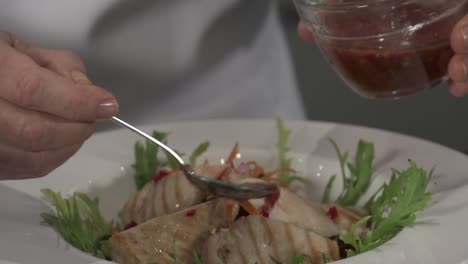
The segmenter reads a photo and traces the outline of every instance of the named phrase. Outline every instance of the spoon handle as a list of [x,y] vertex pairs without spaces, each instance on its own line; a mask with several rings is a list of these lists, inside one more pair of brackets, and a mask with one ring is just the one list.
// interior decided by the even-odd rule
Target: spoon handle
[[122,126],[127,128],[136,133],[142,136],[161,147],[169,153],[178,161],[181,166],[185,166],[185,163],[181,157],[173,150],[158,140],[139,129],[120,119],[114,116],[113,118],[112,116],[112,120]]

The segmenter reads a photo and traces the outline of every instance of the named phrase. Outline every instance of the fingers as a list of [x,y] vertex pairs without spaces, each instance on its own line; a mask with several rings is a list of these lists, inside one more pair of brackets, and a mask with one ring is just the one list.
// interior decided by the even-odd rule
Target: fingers
[[27,152],[1,145],[0,146],[0,180],[10,180],[43,177],[61,165],[78,151],[81,145],[75,145],[55,150],[39,152]]
[[38,63],[42,67],[46,68],[63,76],[69,79],[76,77],[73,75],[84,75],[79,77],[83,79],[86,74],[86,69],[82,61],[79,56],[72,52],[63,50],[52,50],[36,48],[25,49],[24,53],[28,55]]
[[92,85],[86,77],[86,70],[80,58],[73,53],[57,50],[49,50],[33,47],[10,33],[0,32],[0,125],[0,179],[18,179],[38,177],[43,176],[59,166],[73,155],[94,130],[94,124],[96,120],[109,118],[117,113],[118,107],[117,102],[113,95],[103,89]]
[[467,81],[468,71],[468,56],[466,56],[461,54],[457,54],[450,60],[448,71],[449,75],[453,81],[458,82],[465,82]]
[[33,59],[39,66],[46,68],[59,74],[67,78],[73,78],[72,74],[80,75],[86,75],[86,69],[83,62],[79,56],[71,51],[63,50],[58,50],[44,49],[32,46],[28,43],[19,38],[12,33],[0,32],[0,39],[4,39],[8,44],[17,50]]
[[468,93],[468,14],[455,26],[452,32],[451,37],[451,45],[456,54],[454,56],[449,63],[448,74],[452,81],[449,84],[449,90],[454,96],[461,97]]
[[451,81],[449,84],[449,92],[453,95],[457,97],[462,97],[468,94],[468,84],[465,82],[457,82]]
[[117,113],[118,109],[117,101],[113,95],[103,89],[92,85],[77,83],[54,72],[38,65],[28,56],[17,51],[12,47],[0,42],[0,65],[9,65],[9,67],[0,67],[0,98],[22,107],[29,109],[48,113],[60,117],[71,120],[86,122],[92,122],[98,119],[106,119],[111,117]]
[[40,151],[56,149],[72,145],[80,144],[90,137],[94,130],[94,123],[74,122],[63,119],[44,113],[32,111],[18,107],[10,103],[0,99],[0,123],[3,127],[0,131],[0,144],[21,149],[25,151]]
[[456,53],[467,54],[468,52],[468,15],[466,15],[454,28],[451,35],[451,44],[453,49]]
[[308,30],[306,26],[304,25],[302,21],[300,22],[299,22],[297,31],[299,36],[306,42],[308,43],[312,43],[314,39],[312,32]]

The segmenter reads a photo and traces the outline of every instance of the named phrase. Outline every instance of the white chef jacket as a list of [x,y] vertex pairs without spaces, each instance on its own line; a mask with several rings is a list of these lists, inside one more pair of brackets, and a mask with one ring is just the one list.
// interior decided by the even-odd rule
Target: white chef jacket
[[276,2],[263,0],[140,0],[136,1],[112,0],[20,0],[8,1],[0,1],[0,30],[11,31],[35,45],[49,48],[70,49],[80,54],[85,62],[90,79],[96,84],[114,93],[119,99],[121,117],[137,124],[195,119],[236,118],[273,118],[304,119],[302,102],[296,84],[288,51],[279,21]]

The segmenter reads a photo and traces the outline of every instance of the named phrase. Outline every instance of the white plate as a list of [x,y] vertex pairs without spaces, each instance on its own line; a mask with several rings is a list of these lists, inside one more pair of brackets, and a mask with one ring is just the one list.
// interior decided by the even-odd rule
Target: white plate
[[[430,185],[430,189],[434,194],[433,201],[428,209],[418,216],[427,223],[403,231],[396,238],[374,251],[336,263],[447,263],[466,263],[468,256],[466,241],[468,230],[464,225],[468,218],[468,157],[445,147],[403,135],[368,128],[317,122],[286,122],[287,127],[293,130],[290,143],[294,166],[312,179],[315,184],[308,189],[308,196],[318,199],[329,176],[339,171],[337,158],[327,139],[331,137],[337,141],[342,149],[354,152],[357,143],[360,138],[376,143],[376,168],[374,188],[388,176],[391,168],[407,168],[409,159],[413,159],[421,166],[429,169],[436,164],[436,174]],[[75,157],[45,178],[32,180],[2,182],[0,186],[0,258],[7,263],[91,263],[99,261],[68,246],[48,227],[41,224],[40,213],[47,209],[39,198],[41,188],[50,188],[67,193],[79,190],[101,195],[101,206],[106,216],[113,216],[127,198],[134,187],[127,168],[133,162],[133,146],[138,137],[127,130],[116,130],[95,135],[85,145]],[[209,121],[148,126],[142,129],[149,131],[156,128],[165,131],[171,131],[170,145],[184,152],[189,152],[201,141],[208,140],[212,143],[207,158],[218,160],[226,156],[236,141],[240,143],[243,159],[254,159],[269,163],[274,162],[277,133],[274,120],[251,121]]]

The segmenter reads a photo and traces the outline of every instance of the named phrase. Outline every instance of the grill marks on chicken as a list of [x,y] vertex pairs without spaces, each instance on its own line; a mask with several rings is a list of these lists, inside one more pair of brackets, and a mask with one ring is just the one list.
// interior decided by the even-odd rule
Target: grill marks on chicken
[[[140,224],[155,217],[166,215],[185,209],[202,202],[205,198],[204,194],[191,183],[189,181],[181,171],[175,171],[157,181],[148,182],[141,190],[133,194],[120,212],[120,216],[125,225],[132,222]],[[197,174],[209,177],[218,177],[227,166],[205,164],[195,169]]]
[[[112,248],[112,255],[113,260],[119,263],[133,264],[157,262],[158,263],[174,263],[169,254],[174,252],[174,244],[178,260],[188,263],[192,260],[193,250],[200,251],[203,243],[209,236],[211,231],[220,227],[226,227],[230,221],[225,213],[225,199],[216,199],[173,214],[168,215],[155,218],[137,226],[122,232],[113,235],[110,240]],[[238,207],[234,207],[237,215]]]
[[[358,208],[346,208],[333,205],[323,205],[306,200],[286,188],[279,187],[279,195],[273,199],[254,199],[248,201],[261,215],[250,215],[244,210],[240,213],[240,204],[231,200],[216,198],[207,202],[205,195],[189,182],[181,171],[174,171],[147,184],[130,198],[121,211],[121,217],[125,225],[134,222],[138,226],[113,235],[111,239],[113,261],[120,263],[174,263],[169,253],[176,253],[178,261],[192,264],[194,251],[202,254],[203,264],[258,263],[273,263],[272,258],[284,262],[298,253],[306,255],[306,263],[323,263],[323,254],[332,260],[340,259],[339,245],[331,237],[336,237],[341,233],[349,232],[351,225],[368,213]],[[245,174],[238,174],[227,165],[210,165],[206,163],[196,169],[196,173],[206,176],[227,179],[235,183],[264,181],[262,179],[249,177]],[[329,211],[332,207],[337,217],[330,217]],[[359,233],[366,234],[364,227]]]
[[213,264],[220,263],[224,264],[239,263],[272,263],[272,258],[283,262],[288,260],[297,253],[302,253],[308,256],[312,261],[312,263],[323,263],[323,254],[334,260],[339,259],[339,251],[337,243],[334,241],[323,237],[315,233],[281,221],[270,219],[260,216],[255,216],[251,215],[237,220],[228,230],[221,230],[217,233],[211,236],[206,242],[203,247],[202,260],[204,264]]

